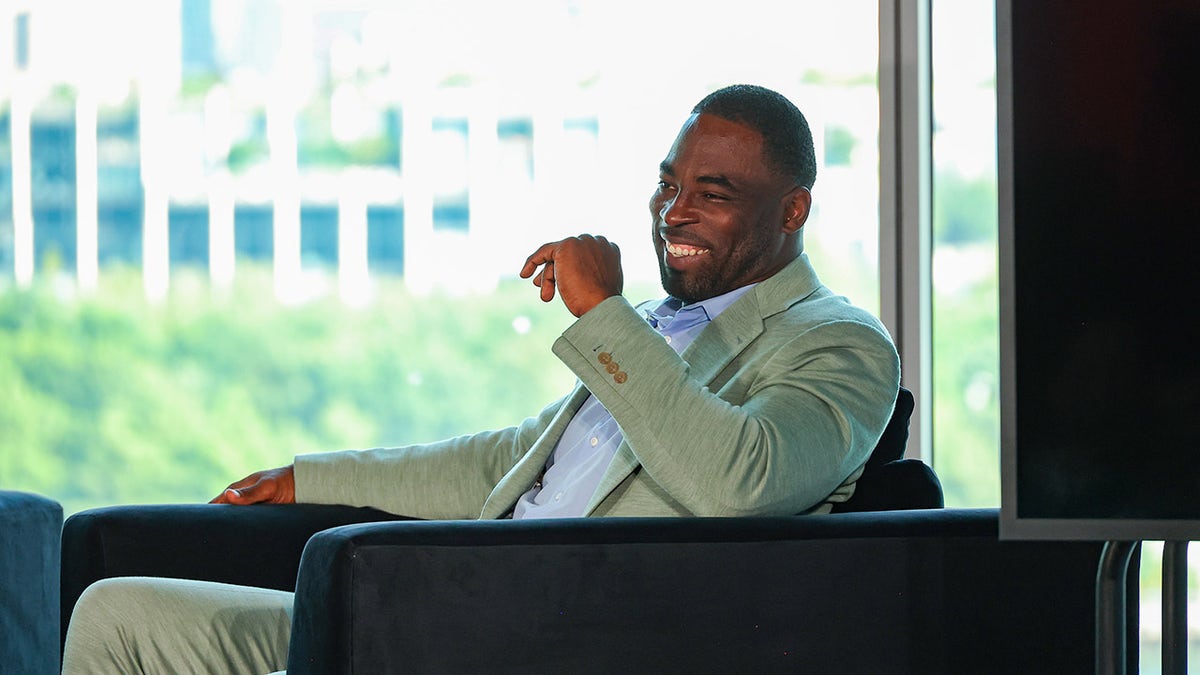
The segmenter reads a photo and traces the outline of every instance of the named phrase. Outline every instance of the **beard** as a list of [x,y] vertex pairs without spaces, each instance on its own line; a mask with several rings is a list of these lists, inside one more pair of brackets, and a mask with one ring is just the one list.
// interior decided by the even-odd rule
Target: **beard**
[[687,304],[698,302],[720,294],[713,292],[720,285],[715,273],[711,268],[687,273],[674,270],[668,267],[665,262],[660,260],[660,277],[663,289],[671,296],[677,298]]
[[705,255],[705,264],[687,271],[674,270],[667,263],[668,254],[660,237],[654,234],[662,287],[669,295],[689,304],[719,296],[761,279],[776,251],[772,235],[761,228],[756,228],[736,242],[724,257],[717,258],[715,248]]

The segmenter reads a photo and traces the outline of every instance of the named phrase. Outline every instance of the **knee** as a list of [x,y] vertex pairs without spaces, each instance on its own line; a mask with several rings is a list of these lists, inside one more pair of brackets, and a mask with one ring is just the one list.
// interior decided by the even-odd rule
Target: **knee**
[[113,673],[122,672],[122,667],[116,662],[110,645],[120,644],[119,635],[125,630],[123,622],[136,614],[133,603],[139,593],[139,585],[135,579],[113,578],[96,582],[86,588],[77,601],[70,618],[63,656],[63,673],[69,675],[77,673]]
[[90,624],[113,625],[112,618],[129,614],[131,606],[135,606],[146,582],[137,578],[110,578],[95,582],[86,588],[76,603],[71,615],[70,625],[74,626],[77,622]]
[[105,579],[95,582],[86,588],[77,601],[71,615],[70,622],[72,626],[85,621],[93,615],[110,615],[114,609],[114,605],[118,605],[122,602],[124,594],[121,589],[125,584],[126,579]]

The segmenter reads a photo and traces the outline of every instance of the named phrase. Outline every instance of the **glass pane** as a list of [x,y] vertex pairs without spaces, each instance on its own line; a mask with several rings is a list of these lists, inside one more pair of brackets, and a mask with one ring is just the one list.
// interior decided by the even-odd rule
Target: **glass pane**
[[[991,166],[971,173],[938,162],[938,155],[955,157],[963,134],[990,135],[994,143],[994,117],[985,118],[982,100],[974,112],[964,110],[964,98],[989,96],[983,90],[994,89],[993,82],[975,76],[956,79],[957,62],[972,51],[971,42],[981,43],[992,36],[992,0],[969,3],[948,0],[934,4],[935,116],[938,130],[958,130],[960,134],[945,133],[935,140],[935,204],[944,211],[937,220],[942,229],[935,255],[934,365],[936,386],[935,467],[947,490],[947,505],[995,505],[999,503],[998,467],[999,417],[996,390],[997,357],[996,284],[994,253],[982,253],[983,247],[994,247],[994,222],[976,218],[977,227],[988,232],[986,245],[981,237],[976,261],[963,257],[965,270],[988,261],[988,274],[956,293],[961,222],[972,222],[960,215],[966,203],[995,219],[995,175]],[[1139,673],[1162,673],[1163,626],[1162,597],[1164,543],[1148,541],[1142,544],[1138,571],[1140,591],[1138,599],[1140,643],[1129,648],[1138,649]],[[1194,545],[1187,551],[1187,663],[1200,663],[1200,631],[1197,620],[1200,553]],[[995,162],[994,146],[979,158]],[[940,180],[951,189],[949,194],[937,195]],[[952,196],[963,189],[971,198]],[[949,282],[938,286],[940,272]],[[946,179],[949,170],[957,174]]]
[[993,0],[959,0],[932,2],[933,222],[933,466],[942,483],[947,507],[999,506],[999,397],[997,255],[997,207],[994,5]]
[[[809,116],[821,161],[805,243],[827,283],[871,311],[878,311],[877,3],[749,0],[730,12],[727,3],[589,0],[467,1],[114,0],[106,3],[43,3],[19,14],[0,9],[1,36],[21,35],[20,59],[0,62],[0,148],[0,223],[0,476],[5,486],[45,493],[62,501],[68,512],[100,504],[205,500],[231,480],[304,452],[424,441],[516,422],[566,392],[574,378],[548,351],[571,318],[559,304],[543,305],[517,273],[526,255],[542,242],[583,231],[606,234],[623,248],[628,296],[638,300],[661,294],[650,245],[646,207],[661,161],[692,104],[717,87],[741,81],[767,85],[791,97]],[[804,28],[799,38],[765,29],[784,25]]]

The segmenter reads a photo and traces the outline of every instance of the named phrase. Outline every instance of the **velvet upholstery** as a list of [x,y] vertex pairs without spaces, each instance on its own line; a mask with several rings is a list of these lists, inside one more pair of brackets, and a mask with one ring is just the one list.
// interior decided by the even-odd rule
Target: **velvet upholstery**
[[28,675],[48,675],[59,671],[58,633],[59,629],[59,584],[60,542],[63,514],[61,506],[51,499],[23,492],[0,491],[0,672]]
[[836,513],[850,512],[940,508],[944,505],[941,484],[933,470],[919,459],[904,457],[909,433],[910,418],[915,406],[914,397],[910,390],[900,387],[893,413],[855,486],[855,491],[848,501],[834,504],[832,511]]
[[489,672],[848,672],[935,673],[988,672],[1055,673],[1092,672],[1093,655],[1094,575],[1101,547],[1093,543],[999,542],[996,511],[935,510],[781,518],[721,519],[643,519],[518,522],[409,522],[348,526],[317,534],[306,548],[300,570],[288,673]]
[[305,543],[316,532],[339,525],[397,518],[393,515],[372,509],[343,506],[271,505],[248,507],[201,504],[102,507],[73,514],[63,526],[62,594],[61,599],[63,640],[73,606],[87,586],[100,579],[121,576],[153,576],[204,580],[293,591],[300,558]]
[[[1000,542],[997,510],[937,509],[774,518],[578,519],[547,521],[412,521],[354,524],[322,531],[308,541],[299,564],[289,673],[488,672],[779,672],[1093,672],[1094,582],[1101,546],[1093,542]],[[171,575],[288,587],[305,535],[316,523],[390,517],[370,510],[308,505],[244,507],[200,506],[116,507],[73,517],[64,529],[65,549],[82,558],[64,567],[64,594],[105,576],[154,573],[156,564]],[[135,555],[121,551],[139,538]]]

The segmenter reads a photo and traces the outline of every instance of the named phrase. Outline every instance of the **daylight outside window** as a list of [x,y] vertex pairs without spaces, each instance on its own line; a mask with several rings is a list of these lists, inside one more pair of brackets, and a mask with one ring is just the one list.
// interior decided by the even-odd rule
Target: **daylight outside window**
[[999,327],[998,323],[996,63],[994,29],[994,3],[990,0],[973,0],[969,2],[935,1],[931,6],[933,217],[932,285],[934,417],[933,424],[934,467],[942,482],[947,506],[992,507],[999,506]]
[[[1000,501],[999,341],[997,239],[998,233],[995,77],[994,4],[993,0],[936,0],[932,1],[933,172],[933,290],[934,467],[942,483],[948,507],[996,507]],[[1140,614],[1140,673],[1161,673],[1162,624],[1161,599],[1162,542],[1145,542],[1142,548]],[[1194,599],[1200,574],[1200,551],[1189,549],[1189,595]],[[1190,620],[1189,662],[1200,663],[1200,620]]]
[[[691,105],[716,87],[744,81],[776,88],[804,109],[814,130],[820,164],[805,245],[827,285],[878,312],[878,182],[877,3],[747,0],[731,13],[724,2],[650,3],[597,0],[287,2],[283,0],[53,0],[3,4],[0,20],[0,486],[43,493],[62,502],[67,513],[105,504],[205,501],[231,480],[306,452],[418,442],[513,423],[566,392],[573,378],[548,349],[571,318],[559,304],[544,305],[516,274],[526,255],[543,242],[583,231],[604,234],[621,246],[631,300],[660,295],[649,243],[647,204],[660,162]],[[768,39],[779,25],[803,26],[799,36]]]

